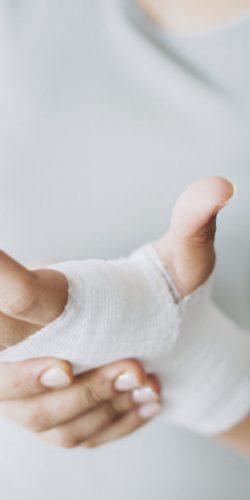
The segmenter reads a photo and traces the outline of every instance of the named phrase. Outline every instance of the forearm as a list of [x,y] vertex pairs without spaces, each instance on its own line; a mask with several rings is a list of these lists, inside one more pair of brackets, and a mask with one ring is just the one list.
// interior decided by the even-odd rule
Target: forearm
[[205,0],[201,1],[193,0],[159,0],[152,2],[145,0],[137,0],[140,4],[157,23],[164,26],[172,31],[181,32],[187,32],[197,30],[203,30],[211,27],[216,24],[223,23],[243,14],[250,8],[250,0],[232,0],[229,2],[226,0]]
[[164,382],[164,394],[166,401],[166,408],[164,414],[167,422],[180,425],[197,432],[213,437],[228,432],[244,420],[250,411],[250,339],[248,334],[242,330],[219,310],[203,295],[206,289],[202,287],[203,300],[196,295],[195,308],[190,302],[185,321],[185,328],[181,331],[175,347],[166,361],[162,361],[162,365],[165,369]]
[[231,446],[242,453],[250,455],[250,413],[249,416],[237,425],[232,428],[228,431],[217,436],[217,439]]

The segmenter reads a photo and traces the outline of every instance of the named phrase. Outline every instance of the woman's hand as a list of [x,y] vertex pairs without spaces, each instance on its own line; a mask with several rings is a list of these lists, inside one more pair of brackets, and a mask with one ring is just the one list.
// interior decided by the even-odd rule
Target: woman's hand
[[[216,215],[232,196],[234,191],[233,185],[224,179],[214,177],[204,179],[192,185],[178,200],[174,209],[170,229],[162,238],[155,243],[155,248],[166,269],[170,272],[179,292],[184,296],[192,292],[207,279],[212,272],[215,260],[214,242]],[[28,270],[3,252],[0,252],[0,343],[3,349],[21,341],[58,317],[63,311],[68,299],[68,284],[65,276],[61,273],[50,269]]]
[[48,269],[44,269],[33,271],[29,270],[14,260],[2,251],[0,253],[0,350],[18,343],[39,330],[44,326],[58,317],[63,311],[68,299],[68,284],[64,275],[56,271]]
[[61,447],[69,448],[81,445],[88,447],[95,447],[129,434],[143,425],[160,412],[160,387],[154,375],[146,375],[141,364],[135,360],[123,360],[95,369],[73,378],[72,372],[68,363],[52,358],[48,358],[15,363],[0,363],[0,412],[39,435],[43,439]]

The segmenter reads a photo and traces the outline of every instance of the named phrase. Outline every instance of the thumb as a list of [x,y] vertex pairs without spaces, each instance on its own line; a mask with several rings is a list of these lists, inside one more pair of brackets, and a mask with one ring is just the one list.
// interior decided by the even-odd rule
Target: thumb
[[214,238],[216,226],[215,222],[217,213],[226,205],[236,192],[235,186],[227,180],[221,177],[209,177],[200,180],[189,187],[178,199],[173,211],[170,230],[174,233],[176,237],[183,240],[188,244],[194,246],[206,245],[214,241]]
[[216,228],[216,218],[218,213],[228,202],[234,195],[236,191],[235,187],[232,183],[225,179],[220,177],[210,177],[201,180],[191,185],[179,198],[173,211],[170,228],[169,232],[160,240],[156,244],[157,251],[164,264],[171,274],[180,293],[184,296],[193,291],[207,279],[213,270],[215,259],[214,243]]
[[63,274],[56,271],[44,269],[33,271],[27,269],[1,250],[0,253],[0,311],[6,315],[37,325],[44,325],[55,319],[63,310],[67,302],[68,290],[68,286],[67,281]]

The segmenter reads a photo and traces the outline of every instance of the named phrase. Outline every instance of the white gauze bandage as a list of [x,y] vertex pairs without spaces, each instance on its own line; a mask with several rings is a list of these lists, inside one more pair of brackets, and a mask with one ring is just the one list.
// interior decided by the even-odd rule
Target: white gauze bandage
[[0,353],[0,361],[14,361],[43,356],[54,356],[69,360],[73,365],[76,373],[126,357],[135,357],[144,362],[146,368],[157,373],[162,382],[165,405],[163,414],[167,421],[178,424],[203,433],[214,434],[226,430],[243,418],[250,410],[250,339],[213,306],[210,296],[211,280],[187,298],[181,301],[169,275],[164,268],[152,246],[148,245],[132,254],[129,258],[112,261],[91,260],[60,263],[50,267],[66,274],[69,284],[69,299],[65,309],[60,317],[24,341]]

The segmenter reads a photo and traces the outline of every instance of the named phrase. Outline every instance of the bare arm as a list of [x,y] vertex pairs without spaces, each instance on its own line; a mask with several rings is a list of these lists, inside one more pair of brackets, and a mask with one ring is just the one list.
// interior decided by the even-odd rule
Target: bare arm
[[243,15],[250,7],[250,0],[231,0],[229,3],[228,0],[154,0],[153,2],[148,0],[138,0],[138,2],[157,23],[173,31],[181,33],[187,32],[204,30],[208,29],[214,25],[226,22]]
[[228,444],[241,452],[250,456],[250,414],[245,420],[234,427],[225,433],[222,434],[217,438],[222,441],[226,444]]

